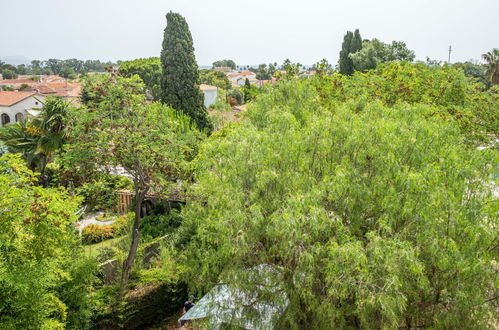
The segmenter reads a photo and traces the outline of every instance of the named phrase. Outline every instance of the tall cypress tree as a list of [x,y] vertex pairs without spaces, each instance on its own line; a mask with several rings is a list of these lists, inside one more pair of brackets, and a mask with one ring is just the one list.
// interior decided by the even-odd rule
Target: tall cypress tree
[[212,127],[208,118],[208,114],[204,104],[203,93],[200,91],[198,83],[198,67],[195,59],[193,43],[192,37],[187,22],[180,14],[170,12],[166,15],[167,25],[164,31],[163,48],[161,53],[162,71],[161,83],[162,93],[162,102],[171,106],[176,110],[180,110],[191,117],[197,124],[200,129],[211,129]]
[[356,29],[354,33],[351,45],[350,52],[350,53],[354,53],[360,51],[362,48],[362,39],[360,34],[359,29]]
[[354,70],[353,61],[349,58],[349,54],[354,53],[358,51],[362,48],[362,39],[360,33],[357,28],[353,34],[350,30],[345,34],[344,39],[342,45],[342,50],[340,51],[339,62],[339,72],[345,75],[349,75],[353,74]]

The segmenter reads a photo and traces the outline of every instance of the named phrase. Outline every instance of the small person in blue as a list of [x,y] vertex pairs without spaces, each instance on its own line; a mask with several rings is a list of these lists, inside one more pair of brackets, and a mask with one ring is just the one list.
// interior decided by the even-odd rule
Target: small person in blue
[[195,304],[194,305],[193,301],[195,297],[192,295],[191,294],[188,298],[188,299],[184,304],[184,314],[188,312]]
[[[191,294],[188,298],[188,299],[184,304],[183,311],[182,315],[183,315],[189,311],[195,304],[194,305],[193,300],[196,298],[192,295]],[[180,326],[182,326],[188,321],[183,320],[181,321],[180,322]]]

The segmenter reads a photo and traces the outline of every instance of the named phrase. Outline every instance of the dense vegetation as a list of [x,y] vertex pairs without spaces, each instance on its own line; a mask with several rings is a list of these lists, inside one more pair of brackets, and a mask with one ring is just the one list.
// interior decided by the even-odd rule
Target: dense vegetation
[[4,79],[12,79],[17,78],[18,75],[47,75],[51,74],[60,75],[66,78],[75,78],[79,74],[84,74],[90,72],[105,72],[107,69],[117,64],[110,61],[106,62],[102,62],[99,60],[87,60],[85,61],[74,58],[65,60],[55,59],[49,59],[45,61],[37,60],[33,60],[29,65],[21,64],[17,66],[11,65],[0,61],[0,73],[2,73]]
[[[58,98],[47,98],[38,117],[0,128],[0,329],[139,329],[159,322],[168,315],[175,319],[189,291],[200,297],[220,282],[252,295],[256,306],[265,303],[272,312],[287,304],[276,327],[296,329],[494,328],[498,323],[498,247],[497,214],[499,103],[497,49],[484,55],[486,66],[470,62],[449,65],[432,61],[413,63],[414,53],[402,42],[384,43],[376,39],[362,40],[358,30],[346,34],[336,70],[324,59],[306,73],[300,63],[264,64],[252,69],[259,79],[273,81],[260,87],[246,79],[244,86],[233,89],[224,72],[197,69],[189,26],[182,16],[169,12],[161,57],[124,61],[116,73],[84,76],[81,104],[76,107]],[[231,106],[248,102],[248,109],[231,122],[211,120],[202,102],[199,83],[219,86],[219,100],[212,107],[221,113],[232,110]],[[245,314],[232,317],[255,318],[254,304],[235,300],[225,310],[245,304]],[[132,204],[117,214],[119,197],[132,196]],[[222,60],[212,65],[236,68],[234,61]],[[224,322],[228,328],[241,323],[228,317]],[[52,73],[62,63],[48,60]],[[17,68],[1,64],[8,70],[15,75]]]
[[0,234],[0,329],[40,329],[87,328],[90,320],[92,304],[90,296],[96,270],[95,260],[86,258],[79,243],[77,234],[71,225],[78,219],[75,213],[79,203],[79,199],[58,188],[44,188],[36,184],[37,179],[34,173],[27,169],[20,157],[13,155],[4,155],[0,159]]
[[[491,166],[498,159],[496,150],[479,151],[468,146],[468,135],[457,118],[441,115],[449,105],[463,106],[463,99],[476,100],[474,88],[457,89],[463,93],[452,94],[453,79],[461,80],[461,73],[446,68],[438,69],[432,79],[442,75],[446,77],[444,86],[421,83],[408,91],[401,89],[399,80],[410,74],[415,82],[427,76],[427,69],[418,65],[393,65],[362,75],[283,82],[276,88],[260,96],[248,115],[249,119],[238,127],[225,129],[204,144],[198,160],[197,184],[192,193],[199,197],[184,210],[184,226],[193,233],[186,259],[191,286],[202,291],[221,281],[255,289],[255,278],[247,278],[248,269],[264,264],[275,269],[280,284],[290,301],[284,322],[294,328],[395,328],[399,327],[452,328],[488,327],[494,320],[497,246],[497,207],[489,185]],[[282,291],[262,286],[258,291],[270,304]],[[382,84],[370,91],[368,81]],[[258,284],[267,283],[268,277],[256,279]],[[386,72],[398,72],[384,81]],[[497,117],[484,117],[489,120],[497,124]],[[497,111],[497,99],[490,106]]]

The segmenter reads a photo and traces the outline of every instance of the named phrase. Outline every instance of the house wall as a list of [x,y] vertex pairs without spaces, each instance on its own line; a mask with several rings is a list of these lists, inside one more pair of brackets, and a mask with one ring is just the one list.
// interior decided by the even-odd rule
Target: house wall
[[[34,108],[41,108],[42,104],[34,98],[36,97],[43,102],[43,96],[37,95],[36,96],[32,96],[21,101],[9,107],[4,106],[0,106],[0,119],[2,114],[7,114],[10,119],[10,123],[15,123],[16,121],[15,117],[17,113],[21,113],[24,119],[27,115],[27,110]],[[0,126],[2,126],[1,119],[0,121]]]
[[216,103],[218,91],[216,90],[210,90],[206,91],[203,91],[204,95],[204,103],[205,107],[208,107],[215,103]]

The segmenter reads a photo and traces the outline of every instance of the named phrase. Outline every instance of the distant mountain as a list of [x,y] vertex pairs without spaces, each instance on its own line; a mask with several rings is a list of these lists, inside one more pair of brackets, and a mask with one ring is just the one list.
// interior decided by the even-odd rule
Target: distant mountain
[[27,57],[21,56],[0,56],[0,61],[2,61],[8,64],[14,65],[16,66],[22,64],[28,65],[31,61],[26,58]]

